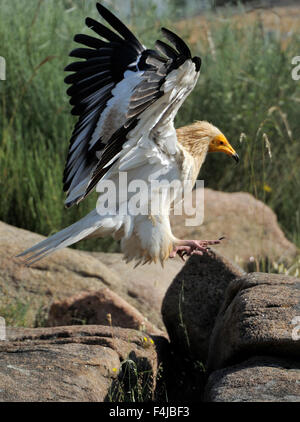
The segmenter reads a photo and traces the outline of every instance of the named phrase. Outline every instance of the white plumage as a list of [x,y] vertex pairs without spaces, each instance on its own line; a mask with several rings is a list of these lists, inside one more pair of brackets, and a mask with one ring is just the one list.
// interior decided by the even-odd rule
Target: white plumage
[[[135,260],[139,263],[163,261],[177,253],[181,256],[203,250],[206,245],[183,243],[174,237],[170,228],[169,212],[172,205],[180,196],[185,180],[195,180],[212,140],[222,135],[218,129],[208,123],[199,136],[199,145],[195,153],[188,143],[178,141],[174,123],[176,113],[197,82],[202,60],[192,56],[186,44],[176,35],[165,29],[161,30],[172,46],[157,40],[156,50],[147,50],[124,25],[102,5],[97,4],[99,13],[115,31],[87,17],[86,24],[105,40],[84,35],[77,35],[74,40],[89,47],[76,49],[69,55],[85,59],[67,66],[66,70],[75,72],[65,79],[71,86],[67,92],[71,97],[72,113],[80,116],[72,135],[64,176],[64,189],[67,193],[66,207],[80,203],[94,188],[100,193],[96,209],[79,221],[24,252],[21,256],[27,255],[27,261],[32,263],[55,251],[72,244],[84,238],[93,236],[102,237],[111,235],[120,240],[126,261]],[[128,189],[119,185],[121,173],[125,173],[128,185],[140,180],[149,185],[154,181],[160,182],[164,180],[170,183],[176,179],[181,183],[160,204],[160,208],[153,213],[133,215],[127,205],[135,199],[135,192],[126,192],[126,199],[117,198],[105,215],[99,213],[108,197],[101,191],[103,184],[109,181],[115,186],[117,192]],[[139,196],[140,206],[150,209],[153,202],[157,202],[162,193],[158,191]]]

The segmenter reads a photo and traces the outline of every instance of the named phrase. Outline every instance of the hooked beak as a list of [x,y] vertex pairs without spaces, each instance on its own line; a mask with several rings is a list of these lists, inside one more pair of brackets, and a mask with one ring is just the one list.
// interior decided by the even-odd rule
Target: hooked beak
[[233,158],[238,164],[239,160],[239,155],[236,153],[232,155]]

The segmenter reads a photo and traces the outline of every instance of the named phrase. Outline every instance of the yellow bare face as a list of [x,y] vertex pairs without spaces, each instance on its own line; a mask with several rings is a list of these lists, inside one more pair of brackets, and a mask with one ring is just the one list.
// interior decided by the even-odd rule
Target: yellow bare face
[[222,152],[233,157],[238,163],[239,159],[239,156],[230,144],[226,138],[223,134],[219,134],[212,139],[209,145],[208,153],[209,152]]

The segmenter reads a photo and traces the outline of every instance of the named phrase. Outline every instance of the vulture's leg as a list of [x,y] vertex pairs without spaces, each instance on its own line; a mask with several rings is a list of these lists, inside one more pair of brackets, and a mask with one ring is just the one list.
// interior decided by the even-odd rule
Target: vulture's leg
[[184,260],[184,256],[190,256],[194,254],[201,255],[209,250],[209,246],[213,245],[220,244],[222,239],[224,239],[224,237],[222,237],[217,240],[178,240],[171,253],[170,254],[170,258],[174,258],[177,254],[182,258],[180,259]]

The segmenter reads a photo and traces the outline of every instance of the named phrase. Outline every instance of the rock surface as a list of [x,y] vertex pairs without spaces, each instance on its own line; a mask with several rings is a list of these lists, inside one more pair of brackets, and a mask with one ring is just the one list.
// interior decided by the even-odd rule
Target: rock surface
[[[25,249],[43,239],[44,237],[0,222],[0,293],[0,309],[4,314],[11,305],[18,309],[27,307],[26,315],[22,316],[22,324],[28,326],[38,326],[54,300],[63,300],[82,291],[89,292],[108,287],[141,312],[153,324],[163,330],[163,324],[160,313],[161,303],[167,289],[175,276],[182,269],[182,262],[178,259],[166,262],[164,271],[159,265],[144,266],[136,269],[122,261],[122,254],[92,253],[69,249],[65,249],[37,263],[31,268],[26,267],[13,257]],[[177,216],[171,217],[175,235],[184,238],[214,238],[224,235],[228,238],[216,248],[220,253],[246,267],[250,257],[256,258],[267,257],[271,260],[290,259],[296,254],[296,248],[284,236],[278,225],[275,214],[265,205],[246,193],[224,193],[205,189],[205,217],[203,225],[199,227],[185,227],[184,222],[185,217]]]
[[[247,274],[214,251],[210,253],[203,256],[192,256],[170,286],[163,302],[162,313],[170,339],[178,373],[181,372],[181,380],[189,386],[189,396],[194,399],[202,397],[201,384],[205,386],[204,400],[226,402],[235,401],[300,401],[300,359],[300,279],[283,275],[260,273]],[[210,375],[206,387],[201,367],[196,368],[196,363],[206,363],[206,374]],[[184,373],[192,370],[190,363],[194,364],[193,377],[184,378]]]
[[[247,274],[230,260],[222,256],[218,251],[246,265],[250,255],[256,259],[259,255],[273,259],[291,259],[297,249],[285,239],[270,209],[246,193],[228,194],[206,190],[206,220],[200,228],[184,227],[182,217],[174,217],[176,234],[181,237],[212,238],[226,235],[229,239],[204,256],[192,256],[184,266],[180,260],[167,261],[164,271],[159,265],[143,266],[136,269],[122,261],[122,254],[94,253],[65,249],[28,268],[12,257],[44,237],[0,223],[0,315],[5,317],[10,325],[9,308],[13,307],[13,315],[22,314],[18,323],[29,326],[40,324],[41,308],[45,314],[50,310],[48,325],[83,324],[102,324],[34,329],[18,329],[9,333],[9,341],[0,341],[0,401],[89,401],[152,400],[158,391],[156,381],[161,362],[163,365],[163,381],[170,399],[192,400],[201,398],[207,374],[211,374],[205,389],[205,401],[299,401],[300,342],[299,329],[295,322],[300,315],[300,280],[292,277],[260,273]],[[171,341],[171,347],[166,338],[160,311],[161,305],[163,318]],[[202,363],[206,363],[206,372],[203,371]]]
[[[121,254],[96,254],[70,249],[64,249],[38,262],[31,267],[26,267],[20,259],[14,258],[20,252],[42,240],[45,237],[0,222],[0,314],[5,315],[10,314],[12,309],[21,311],[22,320],[17,322],[28,327],[43,324],[49,309],[54,301],[64,300],[71,296],[84,292],[93,292],[106,287],[110,289],[140,311],[149,321],[163,329],[163,325],[160,312],[161,305],[164,294],[172,280],[183,265],[179,259],[168,262],[163,271],[159,265],[144,266],[133,270],[133,265],[126,265]],[[16,321],[10,322],[15,325]]]
[[300,315],[300,279],[281,275],[261,273],[251,273],[232,281],[226,290],[226,296],[219,313],[211,337],[209,350],[208,371],[215,370],[243,360],[249,356],[266,355],[279,356],[289,358],[300,358],[300,335],[297,340],[292,337],[294,327],[293,322],[294,318]]
[[152,334],[165,334],[157,328],[146,319],[143,315],[127,302],[108,288],[104,288],[94,292],[82,293],[68,298],[63,301],[58,301],[52,304],[46,326],[58,326],[83,324],[92,325],[105,325],[142,330]]
[[[186,215],[180,216],[173,216],[171,220],[174,233],[177,237],[188,239],[215,239],[226,235],[226,239],[218,247],[218,252],[233,261],[244,267],[247,266],[251,257],[258,261],[267,258],[272,261],[286,260],[289,261],[295,256],[297,251],[295,246],[287,240],[279,226],[275,213],[266,205],[262,202],[256,199],[250,194],[242,192],[230,193],[216,191],[209,189],[204,189],[204,223],[200,226],[192,227],[186,227],[185,224]],[[193,198],[197,193],[194,190]],[[202,206],[200,202],[198,209]]]
[[15,332],[9,333],[9,340],[0,342],[0,401],[10,402],[23,401],[93,401],[148,400],[152,400],[156,387],[156,379],[159,362],[159,356],[156,350],[167,340],[156,338],[156,346],[150,337],[143,333],[131,330],[98,326],[73,326],[69,327],[34,329],[19,329]]
[[169,335],[172,344],[174,348],[193,359],[201,362],[205,362],[207,358],[210,336],[214,326],[214,323],[224,298],[225,290],[231,281],[243,275],[243,271],[216,252],[212,250],[209,254],[202,256],[195,255],[190,258],[171,284],[165,296],[162,307],[162,311],[163,319]]
[[122,296],[127,301],[134,306],[154,324],[161,329],[165,329],[161,316],[161,307],[164,296],[169,286],[175,277],[182,268],[184,263],[178,258],[165,262],[163,269],[160,264],[153,264],[135,267],[132,263],[127,264],[122,258],[122,254],[116,253],[89,252],[87,253],[104,263],[115,276],[121,278],[121,283],[127,288],[126,297]]
[[300,362],[286,359],[282,359],[266,356],[261,356],[257,357],[253,357],[245,362],[216,371],[211,374],[207,383],[204,395],[204,401],[215,402],[300,402]]

